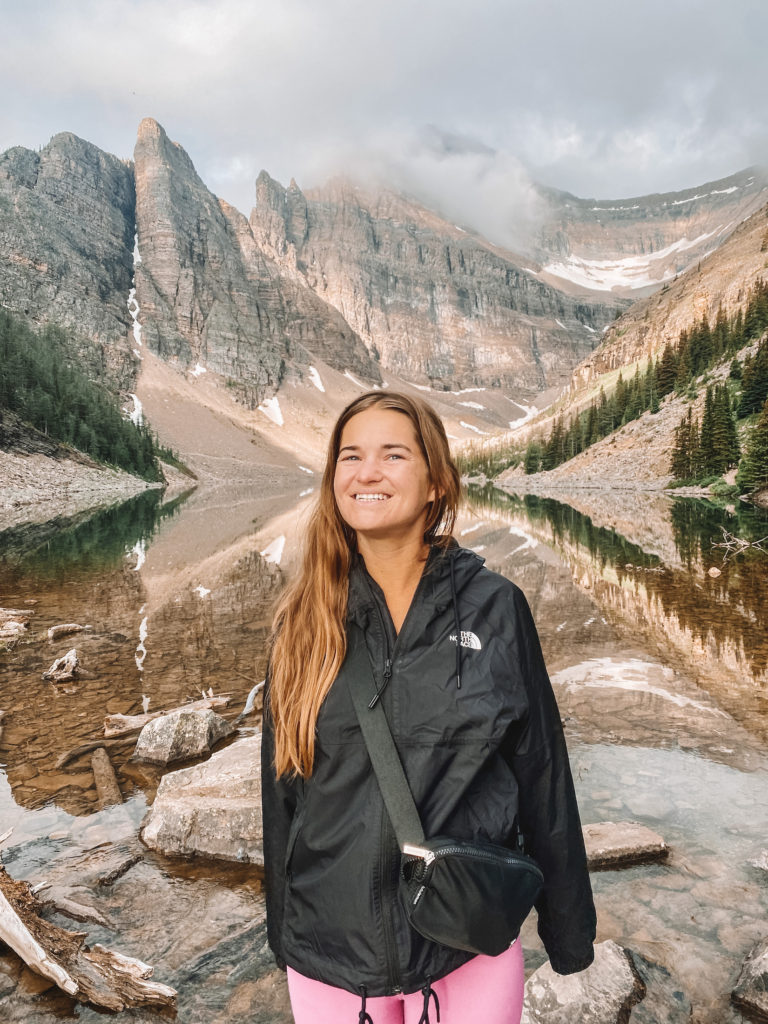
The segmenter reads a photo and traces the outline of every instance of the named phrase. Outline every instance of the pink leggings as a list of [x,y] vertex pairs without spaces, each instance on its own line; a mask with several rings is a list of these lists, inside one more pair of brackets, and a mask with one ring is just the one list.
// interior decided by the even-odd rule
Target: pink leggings
[[[440,1006],[440,1024],[470,1024],[474,1021],[492,1021],[496,1024],[519,1024],[523,1007],[524,967],[521,945],[518,939],[508,950],[496,957],[478,956],[431,985]],[[287,973],[291,1005],[296,1024],[357,1024],[361,1008],[361,996],[305,977],[289,967]],[[367,998],[366,1010],[374,1024],[416,1024],[423,1019],[424,997],[420,991],[413,994]],[[436,1024],[434,999],[429,1000],[429,1022]]]

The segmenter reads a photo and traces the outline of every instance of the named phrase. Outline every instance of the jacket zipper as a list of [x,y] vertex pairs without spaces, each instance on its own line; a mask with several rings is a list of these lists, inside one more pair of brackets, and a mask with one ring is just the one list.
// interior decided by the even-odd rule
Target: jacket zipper
[[[381,873],[382,915],[386,961],[390,994],[399,994],[402,990],[397,944],[390,906],[394,905],[398,898],[397,880],[400,868],[400,853],[386,809],[382,803],[382,818],[381,841],[382,852]],[[394,650],[390,651],[390,635],[379,601],[367,579],[365,580],[378,617],[384,644],[384,665],[381,688],[375,693],[368,707],[372,709],[381,698],[392,677],[393,661],[422,588],[423,580],[422,575],[400,631],[395,635]]]
[[[395,869],[399,870],[399,863],[393,863],[392,849],[393,845],[397,850],[395,857],[399,862],[399,850],[393,840],[393,830],[385,808],[382,804],[381,845],[381,911],[389,992],[394,995],[402,991],[399,960],[395,934],[390,907],[397,898],[397,887],[391,884]],[[384,667],[381,688],[377,690],[369,704],[371,710],[383,694],[391,678],[392,672],[392,659],[390,655],[390,636],[379,603],[369,583],[368,585],[380,624],[384,648]]]

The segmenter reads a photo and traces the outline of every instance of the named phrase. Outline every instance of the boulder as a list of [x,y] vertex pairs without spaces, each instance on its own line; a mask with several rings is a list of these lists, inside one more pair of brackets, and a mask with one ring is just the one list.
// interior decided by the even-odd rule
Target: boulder
[[731,997],[734,1004],[751,1019],[761,1022],[768,1022],[768,938],[754,946],[744,964]]
[[751,866],[764,871],[768,871],[768,848],[764,850],[757,856],[749,862]]
[[595,961],[589,968],[577,974],[562,976],[556,974],[547,962],[531,975],[525,986],[525,1002],[521,1024],[621,1024],[626,1024],[631,1008],[644,998],[645,986],[634,970],[627,951],[609,939],[595,946]]
[[153,805],[143,823],[141,837],[146,845],[164,854],[191,857],[198,856],[263,865],[260,763],[261,735],[257,734],[237,740],[201,764],[166,774],[161,781]]
[[642,824],[635,822],[601,822],[584,826],[583,831],[589,866],[591,870],[620,867],[664,859],[668,856],[669,849],[663,838]]
[[140,731],[133,758],[155,764],[165,765],[173,762],[201,756],[210,752],[217,742],[233,733],[235,728],[225,719],[209,709],[180,709],[151,720]]

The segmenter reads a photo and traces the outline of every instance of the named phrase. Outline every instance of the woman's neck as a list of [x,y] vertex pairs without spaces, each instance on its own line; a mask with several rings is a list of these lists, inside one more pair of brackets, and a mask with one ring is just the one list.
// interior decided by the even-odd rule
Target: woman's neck
[[429,545],[419,541],[401,544],[372,542],[363,537],[358,537],[358,549],[365,562],[366,570],[382,590],[396,630],[398,633],[405,618],[422,575],[429,552]]

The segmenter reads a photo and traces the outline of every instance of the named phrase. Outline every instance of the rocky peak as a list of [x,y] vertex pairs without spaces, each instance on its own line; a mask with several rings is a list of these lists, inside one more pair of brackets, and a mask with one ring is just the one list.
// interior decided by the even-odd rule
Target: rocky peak
[[70,133],[60,133],[38,153],[16,146],[0,156],[0,303],[13,312],[41,323],[57,323],[70,332],[87,362],[96,357],[93,342],[101,346],[100,371],[105,369],[119,387],[129,390],[136,371],[129,345],[130,319],[126,305],[131,282],[135,199],[131,166]]
[[[137,203],[137,226],[141,263],[136,269],[136,286],[144,335],[151,347],[163,357],[176,359],[184,366],[200,365],[238,381],[258,401],[278,386],[288,361],[309,362],[313,352],[377,380],[378,372],[358,338],[338,314],[310,292],[305,283],[289,279],[271,256],[262,252],[245,217],[228,204],[220,202],[204,185],[182,147],[171,141],[157,123],[148,118],[141,124],[134,155]],[[257,191],[266,209],[285,204],[285,191],[263,173],[257,181]]]
[[293,182],[287,191],[263,173],[257,183],[257,202],[249,221],[262,249],[303,279],[321,298],[335,306],[385,368],[416,380],[444,387],[503,384],[533,393],[567,381],[571,368],[592,349],[602,327],[616,315],[616,304],[568,296],[521,268],[507,253],[447,222],[412,199],[388,189],[364,188],[338,177],[323,188],[303,193]]

